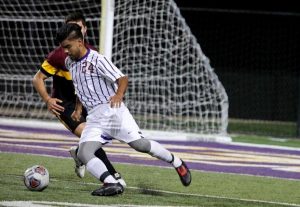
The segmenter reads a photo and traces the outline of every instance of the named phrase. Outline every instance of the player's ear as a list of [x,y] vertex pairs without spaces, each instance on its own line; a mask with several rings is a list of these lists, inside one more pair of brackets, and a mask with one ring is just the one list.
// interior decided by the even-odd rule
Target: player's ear
[[87,26],[83,26],[82,31],[84,38],[85,38],[87,31]]
[[79,40],[77,40],[79,44],[84,45],[84,43],[83,39],[79,38],[77,39]]

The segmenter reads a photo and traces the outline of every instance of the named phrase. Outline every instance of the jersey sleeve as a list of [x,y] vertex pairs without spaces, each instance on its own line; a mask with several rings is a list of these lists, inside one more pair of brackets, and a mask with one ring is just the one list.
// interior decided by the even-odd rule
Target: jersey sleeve
[[48,54],[47,58],[46,58],[49,64],[58,69],[62,70],[66,70],[65,64],[65,60],[67,56],[67,55],[62,47],[59,47],[57,48]]
[[40,71],[44,74],[49,77],[52,76],[57,73],[57,69],[50,64],[47,60],[44,60],[44,61],[41,66]]
[[111,61],[104,56],[100,57],[101,61],[96,61],[98,62],[97,69],[104,77],[112,82],[114,82],[118,79],[125,76]]
[[44,61],[41,66],[41,72],[42,72],[49,77],[54,75],[58,73],[62,70],[62,71],[66,71],[65,62],[64,62],[67,55],[64,52],[63,48],[62,47],[58,47],[49,53]]

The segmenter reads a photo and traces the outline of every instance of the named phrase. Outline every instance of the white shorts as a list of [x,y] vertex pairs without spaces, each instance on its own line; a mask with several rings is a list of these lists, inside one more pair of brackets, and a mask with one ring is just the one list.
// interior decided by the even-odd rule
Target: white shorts
[[104,144],[112,142],[112,139],[116,139],[127,143],[143,138],[139,128],[131,114],[126,106],[122,103],[120,108],[111,108],[109,103],[107,104],[102,104],[96,107],[89,111],[86,120],[86,125],[83,131],[80,139],[79,144],[89,141],[96,141],[100,142]]

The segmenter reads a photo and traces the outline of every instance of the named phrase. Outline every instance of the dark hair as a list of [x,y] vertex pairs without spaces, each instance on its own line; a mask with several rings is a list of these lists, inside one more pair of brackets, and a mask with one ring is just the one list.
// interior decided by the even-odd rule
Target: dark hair
[[83,14],[79,12],[75,12],[73,13],[72,13],[66,16],[65,19],[65,23],[69,23],[71,21],[76,21],[74,22],[81,21],[82,21],[83,25],[86,26],[86,23],[85,18]]
[[56,41],[59,43],[63,42],[66,39],[83,39],[83,36],[81,31],[81,27],[75,23],[67,23],[69,24],[64,24],[57,32],[56,37]]

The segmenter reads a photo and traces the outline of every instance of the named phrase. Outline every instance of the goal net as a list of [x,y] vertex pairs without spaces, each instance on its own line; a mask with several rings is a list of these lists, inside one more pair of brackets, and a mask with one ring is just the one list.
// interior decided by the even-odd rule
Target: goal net
[[[88,22],[88,27],[90,28],[88,40],[91,44],[98,45],[100,10],[99,1],[83,1],[67,0],[63,2],[59,0],[35,1],[37,0],[0,0],[0,34],[1,42],[0,47],[1,51],[0,56],[0,117],[9,117],[39,119],[56,119],[53,115],[47,111],[46,107],[42,100],[34,89],[32,83],[32,79],[34,75],[39,69],[41,64],[48,53],[57,46],[55,42],[56,31],[62,24],[65,16],[74,11],[81,11],[86,15]],[[46,80],[47,90],[51,93],[52,80]]]
[[[193,35],[173,0],[115,0],[112,60],[129,78],[129,87],[124,100],[141,128],[155,130],[192,132],[204,134],[226,134],[228,118],[228,100],[225,90]],[[36,119],[54,119],[53,115],[47,112],[45,105],[42,101],[32,85],[32,78],[38,69],[46,54],[56,47],[54,40],[56,31],[61,25],[65,16],[74,11],[82,11],[87,18],[88,34],[88,42],[98,47],[99,37],[101,5],[98,0],[88,0],[84,1],[70,0],[63,1],[53,0],[36,1],[32,0],[0,0],[1,53],[0,58],[0,113],[2,117],[14,117]],[[52,80],[47,81],[47,87],[50,93]]]

